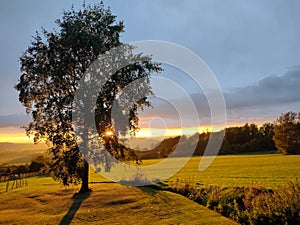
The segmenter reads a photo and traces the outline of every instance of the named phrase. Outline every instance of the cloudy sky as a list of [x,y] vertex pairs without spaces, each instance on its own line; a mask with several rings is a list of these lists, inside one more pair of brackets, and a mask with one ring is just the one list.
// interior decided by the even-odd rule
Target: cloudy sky
[[[173,42],[188,48],[200,56],[214,73],[224,93],[227,109],[228,125],[241,124],[247,122],[257,122],[272,121],[282,113],[289,111],[300,111],[300,13],[300,0],[254,0],[250,1],[234,0],[223,1],[219,0],[127,0],[104,0],[105,5],[110,7],[119,20],[123,20],[125,25],[125,32],[122,36],[123,42],[130,42],[142,40],[161,40]],[[20,74],[18,58],[27,47],[36,30],[40,30],[42,26],[49,30],[55,26],[54,21],[62,15],[63,9],[70,9],[72,1],[62,0],[30,0],[26,1],[8,0],[0,0],[0,26],[1,30],[0,41],[0,140],[13,140],[15,134],[22,135],[23,131],[15,129],[29,122],[23,108],[18,101],[17,92],[12,88],[17,82]],[[203,126],[209,123],[209,110],[205,97],[199,88],[181,72],[167,68],[163,75],[181,85],[186,89],[193,100],[199,113]],[[163,117],[169,120],[169,127],[176,127],[174,121],[178,120],[176,112],[161,101],[155,101],[154,108],[143,113],[143,117]],[[80,7],[82,1],[73,1],[75,8]],[[184,101],[182,96],[176,96],[180,101]],[[98,1],[87,0],[87,4]]]

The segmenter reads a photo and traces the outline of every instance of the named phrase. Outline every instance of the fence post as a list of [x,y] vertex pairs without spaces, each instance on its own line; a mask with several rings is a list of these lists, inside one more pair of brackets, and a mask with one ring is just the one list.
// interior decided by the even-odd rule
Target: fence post
[[15,184],[15,180],[13,180],[12,188],[10,189],[13,189]]
[[6,185],[6,192],[8,192],[9,184],[9,180]]

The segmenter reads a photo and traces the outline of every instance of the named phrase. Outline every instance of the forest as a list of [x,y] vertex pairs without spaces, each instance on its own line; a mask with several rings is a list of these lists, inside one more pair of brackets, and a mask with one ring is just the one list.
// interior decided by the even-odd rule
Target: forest
[[[223,141],[219,153],[219,155],[233,154],[267,152],[273,153],[280,152],[284,154],[300,154],[300,122],[299,124],[300,113],[288,112],[283,114],[273,123],[264,123],[263,125],[259,126],[255,124],[246,124],[242,126],[229,127],[219,132],[225,132]],[[176,150],[176,156],[180,157],[185,156],[185,150],[192,146],[196,146],[194,150],[194,155],[198,156],[202,156],[204,152],[211,134],[211,132],[204,132],[202,133],[197,133],[190,137],[183,136],[171,137],[165,139],[151,150],[138,152],[142,159],[163,158],[170,156]]]

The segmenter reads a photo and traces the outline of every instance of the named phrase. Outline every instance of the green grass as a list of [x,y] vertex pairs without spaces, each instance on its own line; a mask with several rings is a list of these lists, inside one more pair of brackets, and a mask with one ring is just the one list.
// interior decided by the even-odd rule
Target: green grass
[[170,192],[154,190],[148,187],[141,188],[126,186],[114,183],[103,183],[91,184],[92,192],[89,194],[82,195],[72,198],[73,194],[78,190],[78,185],[67,189],[55,182],[49,177],[36,177],[28,179],[29,186],[13,190],[6,193],[0,194],[0,224],[96,224],[199,224],[220,224],[229,225],[235,223],[200,205],[182,196]]
[[[55,182],[49,177],[37,177],[28,179],[28,186],[5,192],[5,183],[0,183],[0,224],[71,224],[82,224],[86,223],[93,224],[235,224],[229,220],[179,195],[164,191],[154,190],[148,187],[141,188],[125,186],[109,182],[91,170],[90,175],[91,187],[93,191],[90,195],[80,196],[72,200],[72,196],[80,187],[74,186],[67,188]],[[223,187],[246,186],[257,184],[267,188],[275,188],[284,184],[288,181],[300,177],[300,156],[285,156],[277,154],[260,154],[258,155],[248,155],[218,156],[208,168],[202,172],[198,170],[201,157],[193,157],[181,170],[166,181],[168,183],[173,183],[177,180],[183,182],[187,181],[201,187],[206,187],[212,185]],[[144,166],[156,163],[160,160],[144,160]],[[181,158],[170,159],[176,164]]]
[[[201,172],[198,170],[201,157],[192,157],[186,165],[176,174],[165,182],[174,182],[178,179],[179,181],[186,182],[184,181],[190,182],[198,186],[208,186],[213,185],[222,187],[241,186],[249,186],[255,184],[259,184],[264,187],[269,188],[277,187],[284,184],[290,180],[294,180],[300,177],[300,156],[298,155],[293,156],[289,155],[286,156],[278,154],[261,154],[257,155],[237,155],[217,156],[213,162],[205,171]],[[158,162],[157,160],[144,160],[144,166]],[[175,162],[181,159],[171,159]]]

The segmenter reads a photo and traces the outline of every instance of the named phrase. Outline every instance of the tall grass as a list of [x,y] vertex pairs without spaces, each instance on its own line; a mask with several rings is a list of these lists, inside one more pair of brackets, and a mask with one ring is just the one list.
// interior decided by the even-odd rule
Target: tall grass
[[217,186],[212,186],[205,188],[198,188],[194,185],[188,182],[181,182],[178,180],[169,185],[172,190],[181,194],[223,215],[241,224],[248,225],[277,225],[281,224],[286,225],[291,225],[300,224],[300,183],[298,180],[290,181],[283,185],[275,189],[267,189],[259,185],[253,185],[249,187],[237,187],[221,188]]

